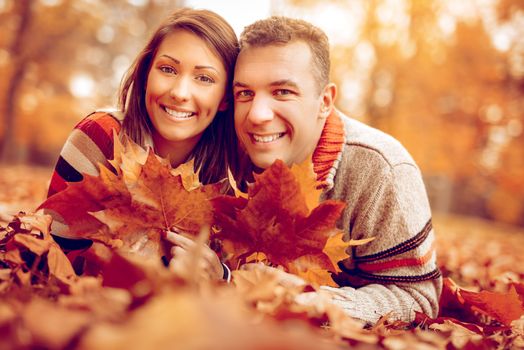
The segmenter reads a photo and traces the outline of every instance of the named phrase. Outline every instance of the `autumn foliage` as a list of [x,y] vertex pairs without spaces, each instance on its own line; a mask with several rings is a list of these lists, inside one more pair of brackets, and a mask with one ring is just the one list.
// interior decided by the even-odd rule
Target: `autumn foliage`
[[[426,347],[438,349],[512,347],[522,346],[524,341],[524,271],[513,268],[513,275],[507,273],[494,255],[489,261],[468,261],[490,272],[488,277],[457,269],[457,274],[451,271],[453,264],[467,265],[447,256],[460,245],[448,236],[440,265],[445,275],[450,275],[469,288],[462,287],[449,278],[445,280],[440,317],[432,320],[419,313],[415,323],[408,324],[393,320],[386,315],[374,325],[367,327],[330,302],[329,295],[316,287],[330,283],[329,271],[336,271],[336,261],[347,257],[347,246],[366,242],[345,242],[335,226],[344,204],[330,201],[319,203],[319,191],[306,163],[290,169],[279,161],[262,174],[257,175],[247,194],[232,196],[220,195],[218,186],[201,186],[191,164],[173,170],[168,163],[128,142],[116,145],[113,171],[101,167],[100,177],[89,176],[46,201],[42,206],[71,220],[72,234],[92,239],[95,243],[87,250],[65,256],[50,235],[51,216],[40,214],[18,214],[0,226],[0,348],[36,347],[56,349],[65,348],[150,348],[174,346],[185,349],[337,349],[349,347],[364,348],[376,347],[389,349]],[[232,265],[258,261],[280,267],[304,278],[308,283],[295,286],[283,285],[276,270],[233,270],[233,284],[198,279],[198,263],[190,273],[180,275],[164,267],[161,261],[164,231],[175,227],[193,236],[209,225],[213,227],[210,240],[219,243],[220,252]],[[318,292],[309,303],[298,302],[296,296],[313,291]],[[79,260],[83,262],[84,275],[74,274]],[[196,249],[190,253],[196,262],[200,253]]]
[[[243,197],[220,196],[212,200],[215,208],[216,224],[221,228],[216,235],[226,246],[230,246],[229,259],[234,267],[255,254],[255,261],[258,253],[262,253],[268,263],[280,266],[318,285],[334,283],[327,274],[321,275],[322,271],[336,272],[337,267],[324,250],[330,238],[336,234],[336,222],[339,218],[344,207],[344,203],[330,200],[318,204],[320,191],[316,191],[314,182],[310,182],[311,188],[301,187],[297,178],[312,176],[307,172],[295,174],[281,161],[277,160],[274,164],[260,175],[255,175],[255,182],[249,189],[247,198]],[[302,193],[316,193],[316,206],[309,207]],[[347,244],[340,245],[342,254],[344,254]],[[317,271],[318,279],[312,276],[313,271]],[[341,234],[335,236],[341,241]],[[328,247],[333,245],[333,239]]]
[[194,184],[199,179],[192,169],[185,174],[181,174],[179,169],[173,170],[168,162],[159,158],[151,151],[147,152],[126,138],[123,145],[115,138],[115,159],[111,162],[116,170],[116,174],[101,164],[99,176],[84,175],[84,180],[78,183],[72,183],[65,190],[54,195],[44,202],[40,207],[63,217],[70,228],[68,232],[69,236],[91,239],[115,248],[122,247],[148,257],[159,258],[167,253],[162,249],[161,239],[163,232],[176,228],[186,233],[196,236],[202,228],[211,225],[213,213],[209,199],[219,194],[220,184],[206,185]]

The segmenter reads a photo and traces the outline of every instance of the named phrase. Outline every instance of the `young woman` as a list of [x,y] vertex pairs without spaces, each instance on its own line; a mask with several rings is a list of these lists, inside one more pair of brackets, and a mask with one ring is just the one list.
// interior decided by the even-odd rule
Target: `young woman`
[[[173,168],[192,158],[196,169],[200,169],[200,179],[202,183],[213,183],[227,177],[227,167],[235,168],[235,154],[236,140],[233,128],[231,91],[230,87],[238,49],[237,38],[231,26],[220,16],[210,11],[183,8],[176,11],[163,22],[154,33],[129,70],[123,82],[119,97],[120,113],[94,112],[80,122],[71,133],[62,150],[53,174],[48,193],[48,197],[66,188],[68,182],[82,181],[82,173],[93,175],[99,174],[98,163],[110,167],[108,160],[113,158],[113,130],[120,134],[125,133],[144,148],[150,146],[156,154],[171,161]],[[88,240],[73,240],[67,238],[67,227],[55,218],[53,232],[58,242],[65,250],[80,249],[90,245]],[[167,236],[175,245],[179,255],[193,243],[176,234],[171,234]],[[208,255],[216,276],[221,274],[223,268],[216,263],[218,258],[209,250]]]

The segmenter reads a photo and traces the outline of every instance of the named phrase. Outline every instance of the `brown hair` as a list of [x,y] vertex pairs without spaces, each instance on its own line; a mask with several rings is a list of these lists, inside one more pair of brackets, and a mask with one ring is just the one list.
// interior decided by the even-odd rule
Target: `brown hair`
[[227,22],[219,15],[211,11],[183,8],[177,10],[164,20],[151,37],[147,44],[139,54],[125,76],[119,94],[119,108],[124,112],[123,131],[137,143],[144,146],[145,136],[151,133],[153,127],[146,109],[145,98],[145,88],[151,65],[161,43],[168,35],[176,30],[185,30],[194,34],[205,41],[211,50],[216,53],[224,65],[227,74],[226,93],[226,100],[229,106],[227,110],[218,112],[211,124],[207,127],[193,151],[192,156],[195,160],[195,168],[200,170],[200,181],[204,183],[213,183],[227,177],[227,169],[228,165],[235,172],[237,167],[236,156],[237,147],[236,137],[233,126],[232,96],[231,85],[234,68],[239,49],[235,32]]
[[272,45],[282,45],[297,41],[304,41],[310,48],[312,55],[315,78],[319,87],[319,93],[325,85],[329,83],[330,60],[329,51],[329,42],[327,36],[322,30],[308,22],[300,19],[296,19],[280,16],[273,16],[266,19],[257,21],[245,28],[240,36],[240,51],[249,47],[260,47]]

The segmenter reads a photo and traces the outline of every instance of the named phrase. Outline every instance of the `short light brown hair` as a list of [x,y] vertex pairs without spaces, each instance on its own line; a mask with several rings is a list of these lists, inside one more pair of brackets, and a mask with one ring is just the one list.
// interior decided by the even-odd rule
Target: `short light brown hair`
[[284,45],[292,42],[301,41],[305,42],[309,47],[311,51],[314,69],[315,78],[319,87],[319,93],[329,82],[330,61],[329,50],[329,41],[327,35],[319,28],[304,20],[280,16],[273,16],[266,19],[259,20],[248,26],[244,29],[240,36],[240,50],[252,47],[262,47],[272,45]]

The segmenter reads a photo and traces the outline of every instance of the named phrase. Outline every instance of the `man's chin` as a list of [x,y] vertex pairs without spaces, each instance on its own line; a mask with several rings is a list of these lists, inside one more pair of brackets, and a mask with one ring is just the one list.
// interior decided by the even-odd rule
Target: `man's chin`
[[270,167],[277,159],[282,159],[282,157],[274,156],[256,156],[256,155],[250,158],[252,162],[257,168],[262,169],[266,169]]

